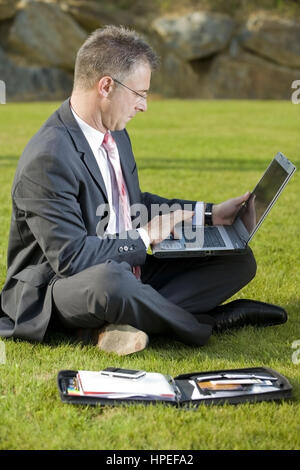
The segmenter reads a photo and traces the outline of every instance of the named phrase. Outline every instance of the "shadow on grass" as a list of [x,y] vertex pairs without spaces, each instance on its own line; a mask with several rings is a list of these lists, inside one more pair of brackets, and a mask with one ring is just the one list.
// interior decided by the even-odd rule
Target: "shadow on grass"
[[[207,344],[201,347],[192,345],[187,345],[169,336],[153,336],[147,349],[151,351],[169,355],[169,350],[173,350],[176,355],[184,354],[185,358],[188,352],[193,353],[203,352],[204,354],[212,359],[215,357],[219,359],[221,353],[224,360],[237,361],[242,359],[236,356],[236,349],[237,345],[235,343],[235,355],[233,359],[232,352],[228,348],[228,341],[231,337],[236,342],[240,335],[240,339],[244,340],[245,336],[249,338],[249,343],[251,346],[251,356],[249,356],[249,360],[261,359],[261,351],[257,349],[253,348],[253,336],[257,335],[258,343],[263,340],[262,336],[269,331],[274,332],[278,341],[278,332],[281,336],[280,338],[283,342],[290,338],[290,330],[285,327],[292,327],[295,334],[299,333],[299,338],[291,338],[291,344],[294,339],[300,339],[300,326],[298,333],[294,325],[299,326],[298,314],[300,307],[300,298],[292,299],[287,305],[281,305],[287,310],[288,316],[288,320],[286,324],[263,327],[253,327],[253,326],[229,330],[219,334],[213,334]],[[75,330],[66,328],[54,320],[52,329],[47,331],[44,342],[49,345],[58,346],[63,343],[76,344],[80,344]],[[223,350],[224,341],[228,350]],[[241,350],[242,357],[244,357],[245,349]],[[92,344],[87,342],[85,345]]]
[[[236,171],[240,172],[255,171],[259,171],[263,172],[267,167],[271,160],[272,159],[264,160],[251,158],[245,159],[225,158],[211,158],[201,157],[195,158],[191,157],[187,158],[167,158],[156,156],[158,157],[145,157],[138,161],[138,168],[141,170],[174,170],[192,168],[199,171],[221,171],[219,172],[228,171]],[[294,161],[295,166],[299,166],[300,162]]]
[[[252,158],[221,158],[207,157],[203,156],[182,158],[183,157],[168,158],[157,156],[145,157],[138,159],[138,168],[141,170],[166,170],[193,169],[200,172],[203,171],[232,171],[244,172],[251,171],[264,171],[272,158],[264,160]],[[16,166],[19,160],[20,156],[4,155],[0,155],[0,167],[5,167]],[[292,161],[296,166],[300,168],[300,161]]]
[[19,160],[20,156],[2,155],[0,155],[0,167],[16,167],[17,164]]

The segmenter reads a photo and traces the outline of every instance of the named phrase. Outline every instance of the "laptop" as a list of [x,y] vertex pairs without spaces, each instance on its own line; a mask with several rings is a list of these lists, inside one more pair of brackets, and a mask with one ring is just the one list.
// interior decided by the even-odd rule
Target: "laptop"
[[176,227],[177,236],[175,240],[172,235],[152,248],[153,255],[157,257],[179,257],[216,255],[231,254],[241,254],[246,250],[249,243],[263,222],[296,169],[296,167],[279,151],[271,162],[260,180],[252,192],[250,197],[240,210],[233,224],[228,226],[200,226],[185,222]]

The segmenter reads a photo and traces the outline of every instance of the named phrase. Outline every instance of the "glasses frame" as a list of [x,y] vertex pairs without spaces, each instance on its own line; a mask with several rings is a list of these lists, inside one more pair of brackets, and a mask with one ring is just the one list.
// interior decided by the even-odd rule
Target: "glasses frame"
[[143,95],[132,89],[118,80],[112,77],[111,77],[113,81],[122,86],[126,88],[139,97],[144,100],[147,100],[147,93],[146,96]]

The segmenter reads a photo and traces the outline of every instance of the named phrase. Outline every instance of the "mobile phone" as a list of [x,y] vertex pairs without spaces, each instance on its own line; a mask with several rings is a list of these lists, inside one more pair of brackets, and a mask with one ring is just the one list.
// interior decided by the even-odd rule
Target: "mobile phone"
[[119,368],[109,367],[101,371],[101,374],[106,375],[113,377],[127,378],[132,379],[136,379],[141,377],[145,375],[146,373],[145,371],[139,370],[135,370],[125,369]]

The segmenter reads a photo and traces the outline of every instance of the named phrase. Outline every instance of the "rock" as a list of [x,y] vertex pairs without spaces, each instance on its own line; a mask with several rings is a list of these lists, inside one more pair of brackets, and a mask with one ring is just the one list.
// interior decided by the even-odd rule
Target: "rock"
[[241,42],[243,46],[259,55],[279,64],[294,68],[300,68],[300,23],[286,19],[272,18],[263,13],[258,14],[254,14],[250,16],[245,29],[241,37]]
[[9,35],[8,46],[10,52],[16,53],[25,57],[28,62],[49,67],[56,67],[68,70],[73,70],[77,51],[87,37],[87,33],[76,24],[74,20],[63,12],[58,5],[33,1],[27,1],[22,9],[18,11]]
[[71,75],[61,70],[39,67],[23,67],[16,65],[0,48],[0,78],[5,82],[6,88],[6,101],[9,102],[13,101],[58,100],[66,99],[70,95],[72,88],[73,80]]
[[0,21],[8,19],[14,16],[16,12],[18,0],[0,0]]
[[62,3],[61,7],[63,11],[73,16],[77,23],[78,23],[85,29],[90,32],[104,25],[109,24],[132,26],[136,25],[136,17],[131,14],[130,12],[118,9],[114,6],[113,2],[107,3],[102,2],[100,3],[88,0],[69,0]]
[[151,93],[168,97],[178,97],[195,96],[194,91],[196,89],[199,82],[199,78],[189,63],[185,61],[172,51],[165,47],[160,38],[153,30],[150,34],[144,36],[147,43],[149,43],[158,55],[160,64],[157,70],[156,69],[152,75],[151,82]]
[[151,92],[168,97],[180,97],[184,98],[191,97],[197,97],[200,84],[200,77],[194,72],[192,67],[187,63],[183,61],[174,54],[173,52],[166,54],[162,61],[160,69],[154,72],[151,83]]
[[235,22],[227,15],[216,13],[208,13],[198,11],[178,17],[164,17],[154,20],[152,27],[165,43],[167,47],[175,52],[183,59],[189,61],[209,56],[223,50],[227,45],[233,33],[235,26]]
[[226,54],[221,55],[214,60],[207,79],[207,85],[209,92],[210,98],[251,99],[290,99],[292,91],[291,88],[291,83],[300,77],[300,70],[296,70],[271,63],[263,59],[247,53],[243,53],[236,57],[232,57]]
[[[161,58],[161,69],[153,74],[151,90],[165,96],[193,98],[290,99],[292,94],[291,83],[300,78],[300,23],[287,19],[277,18],[263,12],[252,14],[246,23],[240,27],[230,16],[218,13],[199,11],[153,19],[153,12],[137,16],[140,10],[129,6],[126,11],[118,7],[125,2],[112,2],[100,0],[0,0],[0,79],[5,81],[8,101],[24,100],[63,99],[70,94],[72,87],[72,76],[68,73],[73,71],[77,51],[87,37],[88,32],[108,24],[122,24],[144,33]],[[141,1],[139,8],[144,8]]]

